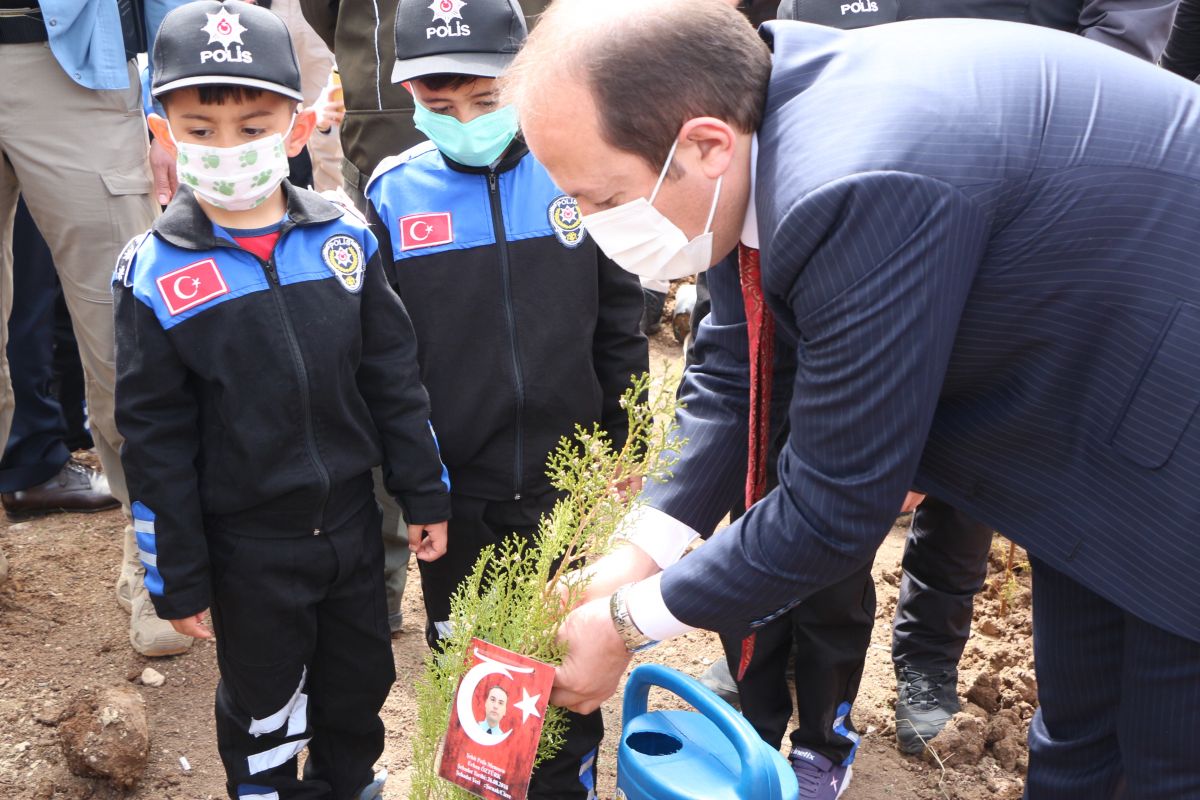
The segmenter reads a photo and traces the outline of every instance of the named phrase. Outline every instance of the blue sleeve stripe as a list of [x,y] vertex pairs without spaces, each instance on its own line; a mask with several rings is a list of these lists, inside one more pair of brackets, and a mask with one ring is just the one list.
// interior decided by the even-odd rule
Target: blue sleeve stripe
[[140,552],[157,555],[156,535],[149,533],[137,532],[136,535],[137,545]]
[[[451,485],[447,468],[443,462],[442,465],[441,480],[447,491],[451,491]],[[427,421],[431,435],[439,454],[439,461],[440,459],[440,446],[438,443],[436,433],[433,428],[431,421]]]
[[[153,511],[151,510],[140,501],[133,501],[131,508],[132,514],[134,519],[153,523],[156,517]],[[153,527],[151,524],[149,532],[153,532]]]
[[163,596],[163,580],[156,566],[151,566],[147,565],[144,580],[144,584],[149,593],[158,596]]

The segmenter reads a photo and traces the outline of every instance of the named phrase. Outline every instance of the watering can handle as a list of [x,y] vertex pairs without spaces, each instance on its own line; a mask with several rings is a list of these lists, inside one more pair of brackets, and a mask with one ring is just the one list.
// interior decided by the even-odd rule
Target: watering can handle
[[623,705],[623,719],[628,721],[645,713],[648,707],[648,694],[651,686],[659,686],[676,695],[704,714],[734,746],[742,765],[737,790],[740,797],[763,797],[763,788],[769,792],[765,797],[779,798],[782,793],[774,765],[770,763],[763,749],[763,741],[743,716],[705,687],[679,671],[657,664],[643,664],[634,669],[625,685]]

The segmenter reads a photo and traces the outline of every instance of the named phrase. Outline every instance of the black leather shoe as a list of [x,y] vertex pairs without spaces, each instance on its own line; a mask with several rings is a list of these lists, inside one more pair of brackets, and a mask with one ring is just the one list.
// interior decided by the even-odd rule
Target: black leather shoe
[[17,520],[61,512],[94,512],[119,507],[119,502],[111,495],[106,477],[72,458],[67,461],[57,475],[42,484],[26,489],[0,495],[0,501],[10,519]]

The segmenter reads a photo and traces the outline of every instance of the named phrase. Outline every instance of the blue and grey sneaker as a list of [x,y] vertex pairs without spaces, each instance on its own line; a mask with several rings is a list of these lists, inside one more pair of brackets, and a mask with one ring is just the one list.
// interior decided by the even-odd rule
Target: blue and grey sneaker
[[379,800],[382,796],[383,788],[388,776],[387,769],[382,769],[376,773],[372,782],[364,788],[358,796],[357,800]]
[[928,742],[938,735],[953,715],[962,709],[957,693],[957,671],[925,669],[899,665],[896,668],[898,697],[895,709],[896,731],[899,749],[907,754],[921,754]]
[[820,754],[804,748],[793,748],[789,756],[789,760],[799,783],[799,800],[835,800],[843,795],[850,783],[852,775],[852,766],[836,765]]

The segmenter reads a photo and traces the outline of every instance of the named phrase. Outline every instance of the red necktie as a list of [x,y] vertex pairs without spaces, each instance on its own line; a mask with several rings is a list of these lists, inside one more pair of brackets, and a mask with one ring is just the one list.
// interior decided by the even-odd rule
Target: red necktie
[[[750,376],[750,400],[747,474],[745,488],[745,506],[747,510],[765,494],[767,459],[768,454],[773,367],[774,321],[764,302],[759,250],[739,244],[739,271],[748,328]],[[756,635],[752,633],[743,640],[737,680],[741,681],[753,656]]]

